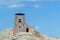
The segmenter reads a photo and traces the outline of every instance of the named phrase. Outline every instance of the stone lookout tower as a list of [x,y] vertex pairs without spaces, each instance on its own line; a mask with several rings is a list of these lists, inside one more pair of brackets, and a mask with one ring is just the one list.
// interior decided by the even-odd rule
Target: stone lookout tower
[[19,14],[15,14],[15,27],[19,27],[20,28],[24,26],[25,22],[24,15],[25,17],[25,15],[21,13]]
[[29,33],[29,32],[38,37],[40,37],[40,34],[37,32],[36,32],[34,27],[32,27],[25,23],[25,14],[21,13],[17,13],[16,15],[15,13],[15,18],[14,27],[10,33],[10,35],[14,36],[15,35],[20,32],[25,32]]
[[14,35],[18,33],[19,32],[33,32],[34,30],[34,28],[25,23],[25,14],[21,13],[17,13],[16,15],[15,13],[15,20],[14,24],[13,33]]

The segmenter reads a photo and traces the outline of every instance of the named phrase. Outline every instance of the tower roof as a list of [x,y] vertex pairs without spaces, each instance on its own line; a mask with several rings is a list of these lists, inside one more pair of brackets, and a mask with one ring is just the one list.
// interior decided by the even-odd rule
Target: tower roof
[[14,15],[24,15],[24,13],[17,13]]

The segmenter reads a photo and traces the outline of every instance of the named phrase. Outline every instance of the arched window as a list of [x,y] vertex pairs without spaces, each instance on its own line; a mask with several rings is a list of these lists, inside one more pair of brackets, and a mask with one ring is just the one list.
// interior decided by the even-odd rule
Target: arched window
[[29,28],[26,28],[26,32],[29,32]]

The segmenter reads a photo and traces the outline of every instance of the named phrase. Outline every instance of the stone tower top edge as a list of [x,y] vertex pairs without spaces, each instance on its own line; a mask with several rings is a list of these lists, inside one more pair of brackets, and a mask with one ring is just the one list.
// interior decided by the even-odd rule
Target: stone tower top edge
[[14,15],[21,15],[19,16],[23,15],[24,16],[26,14],[22,13],[17,13]]

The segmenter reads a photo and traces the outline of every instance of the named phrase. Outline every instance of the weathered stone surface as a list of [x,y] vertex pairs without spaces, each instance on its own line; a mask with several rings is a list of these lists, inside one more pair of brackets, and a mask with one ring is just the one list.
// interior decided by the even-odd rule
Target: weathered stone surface
[[16,35],[12,37],[9,33],[10,33],[10,30],[6,30],[0,33],[0,40],[38,40],[40,39],[36,37],[31,33],[21,32],[16,34]]

